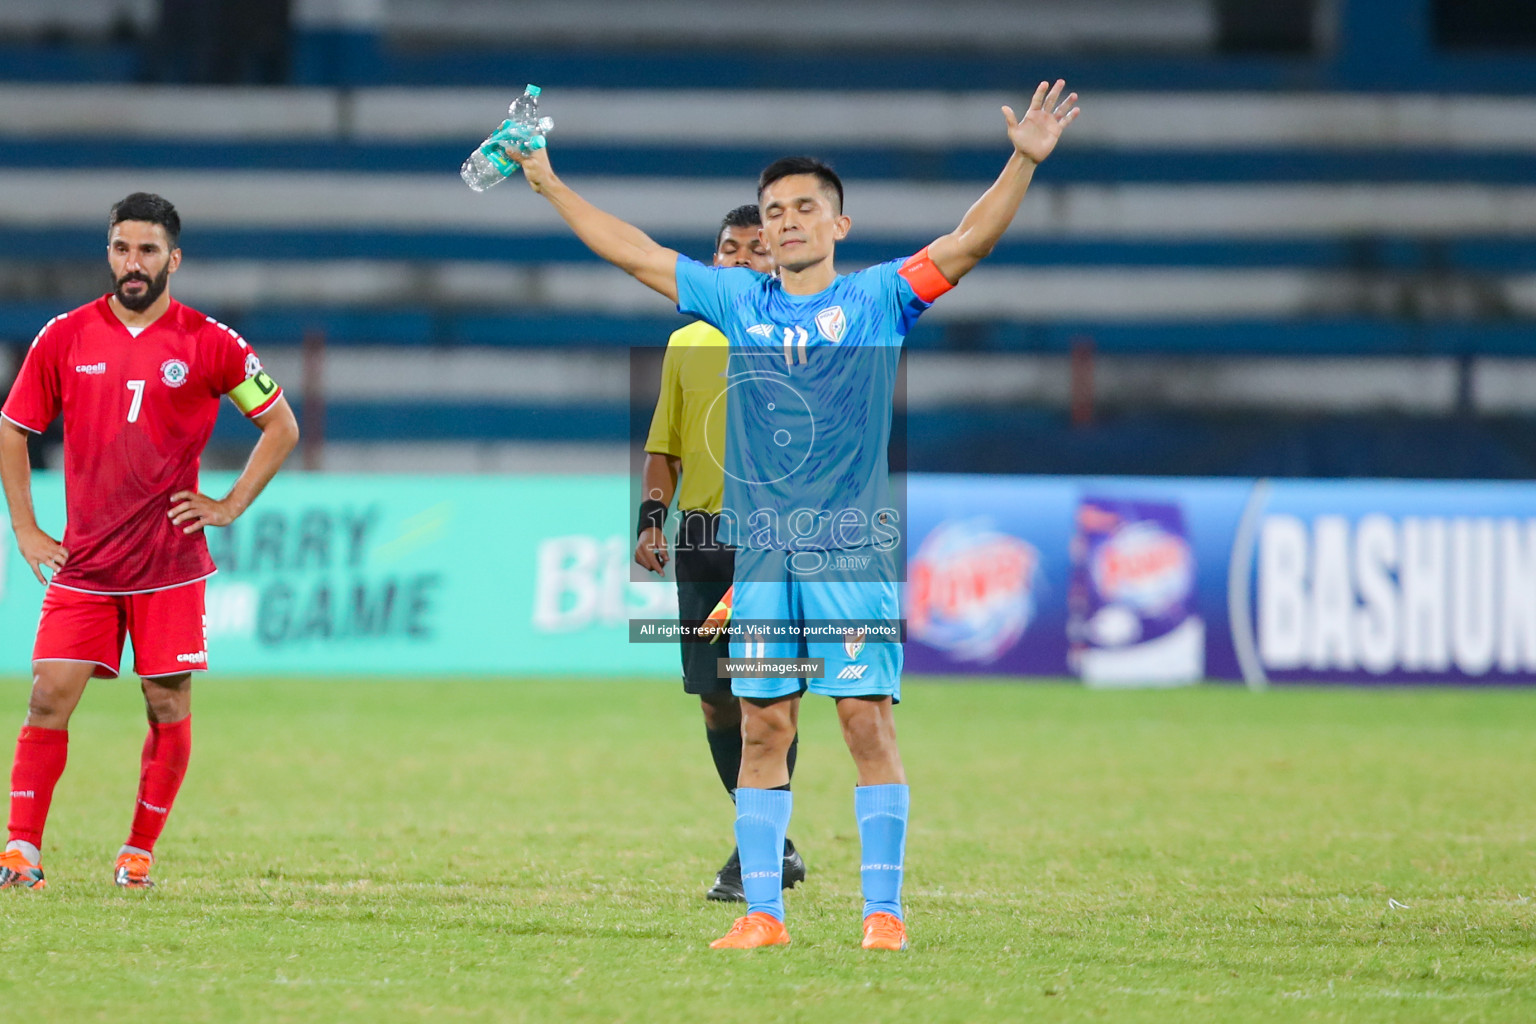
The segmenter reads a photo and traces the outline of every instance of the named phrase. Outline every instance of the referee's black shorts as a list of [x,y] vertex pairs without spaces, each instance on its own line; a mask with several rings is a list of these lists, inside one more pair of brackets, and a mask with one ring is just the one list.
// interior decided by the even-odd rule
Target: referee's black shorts
[[[735,549],[720,544],[717,537],[719,515],[698,510],[684,510],[674,548],[673,563],[678,593],[679,619],[682,624],[695,627],[703,623],[732,585]],[[685,639],[680,642],[685,693],[700,695],[731,692],[730,680],[717,678],[716,659],[728,656],[727,641],[711,643]]]

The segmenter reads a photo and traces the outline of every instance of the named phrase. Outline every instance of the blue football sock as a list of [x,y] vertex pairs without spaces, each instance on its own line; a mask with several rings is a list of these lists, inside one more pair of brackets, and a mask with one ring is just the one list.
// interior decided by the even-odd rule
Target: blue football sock
[[902,917],[900,897],[909,806],[909,788],[904,783],[856,787],[855,792],[855,809],[861,841],[861,880],[865,903],[864,916],[880,911]]
[[741,866],[743,888],[748,904],[748,913],[767,912],[782,922],[785,917],[781,880],[784,842],[792,810],[792,793],[787,790],[772,790],[738,787],[735,792],[737,812],[735,831]]

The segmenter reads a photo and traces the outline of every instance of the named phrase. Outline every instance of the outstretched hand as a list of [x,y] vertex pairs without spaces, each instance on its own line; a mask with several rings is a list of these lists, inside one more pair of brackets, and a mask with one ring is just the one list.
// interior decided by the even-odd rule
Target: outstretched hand
[[1054,149],[1065,127],[1077,117],[1080,111],[1075,105],[1079,96],[1074,92],[1061,99],[1065,81],[1058,79],[1053,86],[1046,82],[1040,83],[1023,118],[1017,118],[1013,109],[1005,105],[1002,110],[1008,125],[1008,136],[1018,154],[1036,164],[1044,161]]
[[546,149],[543,147],[525,152],[520,146],[509,140],[500,140],[500,149],[506,156],[520,166],[530,186],[537,193],[542,193],[545,184],[553,173]]

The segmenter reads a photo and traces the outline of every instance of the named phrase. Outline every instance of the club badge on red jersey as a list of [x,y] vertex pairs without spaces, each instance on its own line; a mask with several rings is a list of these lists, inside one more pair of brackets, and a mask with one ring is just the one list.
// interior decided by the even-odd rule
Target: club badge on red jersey
[[170,359],[163,363],[160,368],[162,381],[168,386],[175,388],[185,384],[189,375],[189,368],[186,362],[179,359]]

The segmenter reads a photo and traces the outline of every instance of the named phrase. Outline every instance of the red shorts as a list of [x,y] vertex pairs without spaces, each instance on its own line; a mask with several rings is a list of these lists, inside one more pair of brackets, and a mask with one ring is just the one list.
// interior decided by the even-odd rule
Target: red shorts
[[99,666],[92,675],[103,679],[118,676],[125,637],[133,638],[134,670],[140,676],[166,676],[207,669],[204,580],[182,586],[132,595],[105,595],[49,586],[45,594],[32,660],[63,660],[93,662]]

